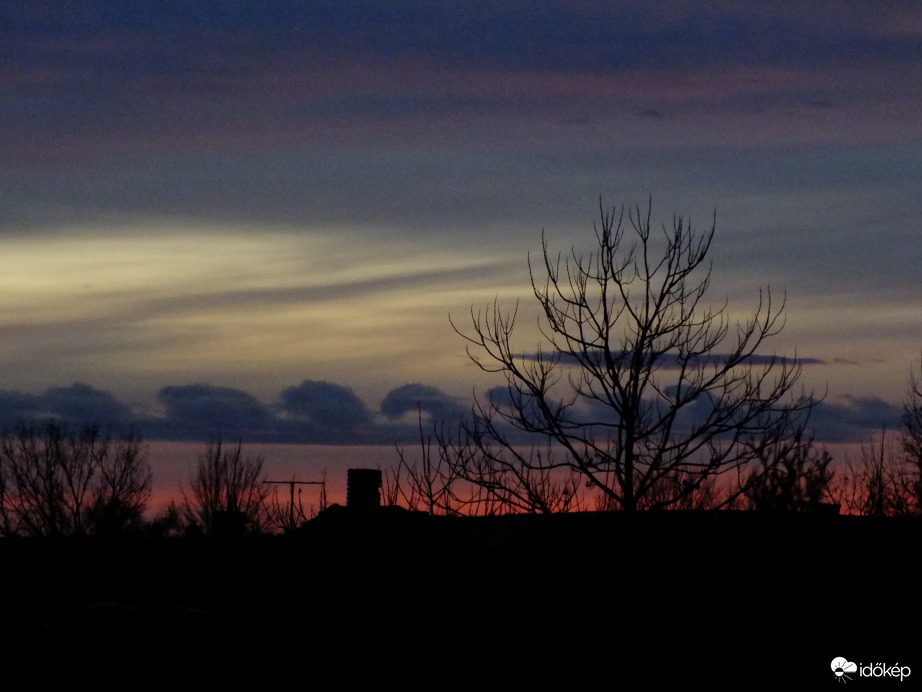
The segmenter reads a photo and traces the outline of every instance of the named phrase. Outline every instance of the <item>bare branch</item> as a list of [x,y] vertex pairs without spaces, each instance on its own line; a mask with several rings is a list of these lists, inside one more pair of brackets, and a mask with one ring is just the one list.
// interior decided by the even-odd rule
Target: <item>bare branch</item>
[[[471,331],[451,325],[466,341],[469,356],[483,371],[504,375],[507,395],[500,401],[492,399],[475,404],[472,420],[455,440],[443,440],[458,475],[518,511],[552,511],[554,487],[571,487],[572,481],[560,473],[573,474],[622,509],[680,505],[724,474],[767,463],[765,444],[781,445],[801,434],[815,399],[797,388],[802,371],[797,360],[762,352],[766,342],[783,330],[785,298],[778,303],[769,290],[760,291],[756,307],[746,320],[734,323],[727,313],[727,302],[715,309],[703,305],[712,274],[707,260],[717,220],[703,234],[678,215],[660,235],[652,233],[652,206],[606,210],[600,202],[593,253],[552,254],[543,235],[541,263],[529,260],[532,290],[543,314],[539,326],[546,343],[527,353],[512,345],[518,305],[505,313],[496,300],[488,310],[471,311]],[[523,447],[522,433],[537,436],[537,446]],[[721,501],[731,502],[744,490],[742,483]]]

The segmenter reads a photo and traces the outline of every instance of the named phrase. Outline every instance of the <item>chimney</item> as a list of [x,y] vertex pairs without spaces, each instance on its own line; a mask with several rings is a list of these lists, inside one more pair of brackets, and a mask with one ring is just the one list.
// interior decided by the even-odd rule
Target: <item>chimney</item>
[[382,485],[382,473],[380,469],[347,469],[347,508],[358,510],[372,510],[380,507],[380,489]]

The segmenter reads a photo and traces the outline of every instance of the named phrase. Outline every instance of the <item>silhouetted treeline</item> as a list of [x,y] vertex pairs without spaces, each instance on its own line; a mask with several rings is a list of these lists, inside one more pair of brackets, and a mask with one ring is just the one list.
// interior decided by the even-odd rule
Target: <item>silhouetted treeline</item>
[[[41,427],[23,426],[0,435],[0,536],[79,536],[114,535],[154,537],[212,535],[216,516],[233,533],[242,535],[293,530],[312,517],[315,510],[302,506],[300,496],[288,498],[283,487],[266,485],[262,458],[247,456],[242,444],[225,445],[218,441],[207,444],[187,485],[177,489],[179,497],[152,517],[145,517],[153,480],[141,440],[134,433],[115,439],[91,425],[74,432],[52,420]],[[906,404],[903,428],[862,446],[860,459],[836,465],[827,451],[809,439],[796,438],[779,445],[757,448],[756,464],[745,479],[744,492],[729,503],[716,479],[697,483],[673,508],[686,510],[723,508],[799,512],[823,511],[876,517],[915,516],[920,514],[919,399]],[[474,482],[460,474],[451,448],[423,432],[418,455],[401,450],[391,467],[384,469],[383,504],[427,513],[461,516],[620,510],[619,506],[572,473],[534,473],[517,478],[518,489],[498,488],[505,479],[495,478],[496,487]],[[689,481],[678,472],[664,477],[650,492],[650,499],[675,495],[674,487]],[[317,510],[326,508],[323,492]],[[520,496],[530,497],[530,504],[517,501]]]
[[138,437],[133,432],[114,440],[94,425],[88,425],[77,431],[71,431],[57,421],[51,420],[40,426],[21,426],[0,436],[0,536],[20,535],[53,537],[134,533],[140,530],[151,493],[152,475]]

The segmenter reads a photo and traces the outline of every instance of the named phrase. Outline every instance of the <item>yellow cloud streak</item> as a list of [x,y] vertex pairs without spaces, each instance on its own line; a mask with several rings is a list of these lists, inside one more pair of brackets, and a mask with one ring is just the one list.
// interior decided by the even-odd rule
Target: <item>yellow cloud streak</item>
[[[234,232],[202,229],[180,232],[153,228],[147,233],[134,228],[123,234],[71,234],[37,240],[26,238],[8,239],[0,244],[0,307],[7,322],[13,314],[30,322],[52,319],[107,314],[113,306],[121,308],[133,301],[161,297],[215,297],[223,294],[320,288],[334,290],[338,287],[404,277],[410,282],[435,270],[454,271],[485,264],[474,252],[466,257],[390,248],[386,255],[373,245],[349,246],[331,234],[310,236],[279,232],[241,230]],[[203,316],[190,307],[189,314],[200,320]]]
[[332,379],[344,372],[367,378],[384,367],[392,384],[408,378],[393,369],[407,367],[421,376],[463,358],[463,347],[447,321],[448,312],[464,317],[473,304],[490,303],[497,290],[522,296],[527,290],[498,270],[500,258],[480,254],[476,248],[461,252],[392,241],[351,243],[344,234],[201,228],[192,229],[134,228],[121,232],[72,232],[42,239],[19,238],[0,241],[0,327],[16,337],[7,345],[18,351],[19,362],[28,362],[36,339],[41,339],[43,358],[69,362],[77,378],[82,371],[163,373],[164,385],[177,379],[230,378],[245,371],[251,380],[258,371]]

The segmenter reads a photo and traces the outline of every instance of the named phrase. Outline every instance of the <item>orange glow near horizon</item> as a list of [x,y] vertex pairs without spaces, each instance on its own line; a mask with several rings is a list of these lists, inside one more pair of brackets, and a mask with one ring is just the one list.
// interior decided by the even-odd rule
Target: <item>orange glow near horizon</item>
[[[263,479],[280,480],[318,481],[326,479],[327,504],[346,504],[346,490],[347,470],[351,468],[378,468],[386,470],[396,466],[399,457],[392,446],[353,446],[274,444],[243,444],[244,457],[263,457]],[[194,474],[199,457],[207,446],[203,443],[185,442],[147,442],[147,458],[153,470],[153,491],[147,514],[151,518],[173,501],[181,502],[181,490],[189,487],[190,477]],[[847,463],[859,463],[862,457],[862,446],[859,442],[817,446],[819,450],[827,450],[833,458],[831,469],[840,473]],[[306,513],[317,512],[320,500],[319,486],[303,486],[301,501]],[[587,496],[582,511],[592,511],[598,509],[595,499]],[[280,488],[279,501],[286,507],[288,500],[287,488]],[[412,461],[414,450],[408,449],[408,456]]]

